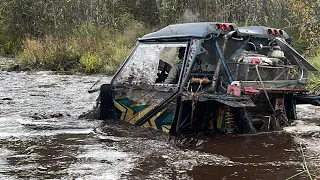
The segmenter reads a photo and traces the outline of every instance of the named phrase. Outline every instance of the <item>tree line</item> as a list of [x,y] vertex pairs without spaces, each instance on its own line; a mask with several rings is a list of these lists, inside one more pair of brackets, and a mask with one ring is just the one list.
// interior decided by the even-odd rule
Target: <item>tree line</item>
[[0,34],[2,47],[6,41],[5,36],[12,38],[17,41],[26,37],[42,37],[49,34],[62,35],[72,31],[73,28],[89,22],[101,27],[109,28],[116,32],[121,30],[126,27],[127,23],[134,19],[142,23],[150,29],[154,29],[175,23],[207,21],[232,22],[242,25],[262,25],[288,29],[292,27],[311,41],[319,40],[320,9],[319,0],[36,0],[0,0]]

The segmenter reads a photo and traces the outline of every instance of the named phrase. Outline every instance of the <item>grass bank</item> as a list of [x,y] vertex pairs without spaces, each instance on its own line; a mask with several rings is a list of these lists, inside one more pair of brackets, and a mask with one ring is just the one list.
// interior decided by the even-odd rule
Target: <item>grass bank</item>
[[146,33],[146,29],[140,23],[133,23],[125,29],[119,33],[114,33],[114,31],[88,23],[76,28],[67,36],[49,36],[39,39],[35,39],[27,38],[23,43],[23,48],[17,55],[18,62],[22,69],[37,70],[69,71],[89,74],[98,73],[103,73],[110,75],[114,73],[129,54],[134,46],[136,39]]
[[314,72],[310,73],[309,77],[308,88],[311,92],[316,94],[320,94],[320,51],[319,51],[315,57],[308,59],[310,63],[314,65],[319,71],[319,72]]

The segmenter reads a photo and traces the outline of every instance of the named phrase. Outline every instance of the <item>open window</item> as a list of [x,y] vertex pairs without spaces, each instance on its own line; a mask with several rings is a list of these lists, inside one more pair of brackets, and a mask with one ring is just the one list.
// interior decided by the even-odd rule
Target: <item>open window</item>
[[212,78],[216,69],[217,64],[219,60],[219,57],[214,45],[214,42],[210,39],[211,40],[206,40],[202,43],[200,48],[199,53],[195,58],[196,58],[191,72],[191,76],[200,77],[205,77]]
[[156,79],[156,83],[173,84],[177,84],[179,81],[179,79],[182,69],[183,62],[185,58],[186,48],[185,46],[168,46],[170,47],[165,47],[160,55],[160,58],[158,68],[158,72],[157,74],[158,78]]
[[198,88],[200,83],[201,84],[203,88],[204,88],[212,82],[218,62],[219,62],[219,56],[215,47],[215,42],[211,39],[207,39],[209,40],[204,40],[199,48],[195,57],[195,60],[193,64],[191,69],[189,82],[188,85],[194,85],[193,89]]

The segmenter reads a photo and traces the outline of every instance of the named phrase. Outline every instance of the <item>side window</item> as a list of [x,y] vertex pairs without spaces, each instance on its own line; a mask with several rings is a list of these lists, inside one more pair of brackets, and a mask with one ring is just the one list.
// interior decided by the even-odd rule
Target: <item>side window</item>
[[179,80],[180,75],[182,68],[183,61],[186,49],[187,48],[182,46],[180,47],[165,47],[160,55],[160,57],[157,76],[156,83],[175,84],[177,84]]
[[207,40],[202,43],[200,48],[200,52],[196,57],[195,62],[193,65],[191,73],[191,77],[196,77],[203,78],[205,77],[210,79],[211,80],[213,76],[216,69],[219,58],[218,54],[212,41],[213,40]]
[[114,79],[114,84],[117,85],[138,85],[136,86],[151,85],[157,83],[164,83],[169,75],[175,64],[179,63],[178,50],[182,47],[186,47],[188,43],[155,44],[157,43],[139,43],[135,50],[127,61],[122,69]]

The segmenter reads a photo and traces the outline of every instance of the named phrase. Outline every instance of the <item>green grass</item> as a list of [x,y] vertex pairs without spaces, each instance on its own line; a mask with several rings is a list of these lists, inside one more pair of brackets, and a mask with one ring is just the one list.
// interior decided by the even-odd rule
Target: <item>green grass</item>
[[22,52],[17,55],[19,62],[24,69],[32,69],[55,70],[67,70],[75,67],[77,62],[81,55],[75,49],[74,44],[68,39],[63,40],[52,37],[47,37],[41,40],[29,39],[25,40]]
[[[309,90],[313,93],[318,94],[320,94],[320,72],[311,72],[309,76],[308,86],[307,86]],[[320,53],[316,53],[318,54],[314,57],[309,59],[309,62],[312,64],[320,71]]]
[[97,73],[103,73],[110,75],[114,73],[130,53],[135,43],[136,38],[147,32],[145,29],[140,23],[133,23],[120,33],[115,34],[110,30],[87,23],[80,27],[72,31],[71,35],[67,37],[56,36],[50,36],[40,39],[26,39],[24,42],[23,49],[17,56],[19,63],[23,69],[47,70],[60,71],[72,71],[90,74]]

